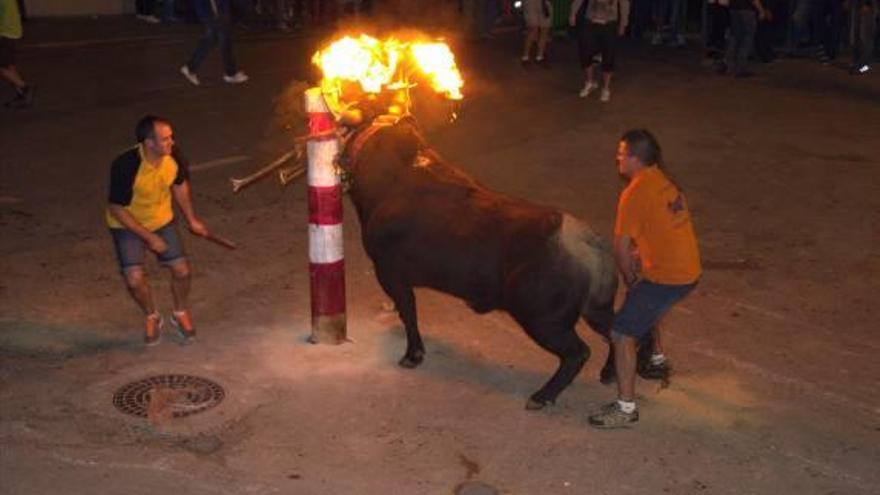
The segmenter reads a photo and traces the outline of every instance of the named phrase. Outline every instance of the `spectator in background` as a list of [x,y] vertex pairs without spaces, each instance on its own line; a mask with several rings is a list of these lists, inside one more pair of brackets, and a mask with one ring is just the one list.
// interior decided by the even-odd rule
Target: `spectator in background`
[[162,10],[162,17],[161,21],[164,23],[173,23],[178,21],[175,11],[175,0],[162,0],[163,5]]
[[809,32],[818,33],[819,22],[818,21],[821,7],[823,0],[797,0],[791,19],[792,26],[791,35],[791,39],[789,45],[789,55],[793,57],[801,56],[803,52],[799,49],[804,41],[812,42],[814,40],[808,39]]
[[729,10],[731,23],[725,61],[719,65],[719,74],[730,73],[736,78],[749,77],[754,74],[747,70],[748,59],[752,51],[758,20],[766,18],[766,12],[760,0],[730,0]]
[[[603,85],[600,96],[600,101],[609,102],[611,97],[610,86],[615,64],[615,51],[616,39],[624,34],[628,23],[630,7],[629,0],[586,0],[589,2],[584,12],[585,20],[579,34],[579,48],[580,62],[586,73],[586,81],[578,96],[585,98],[600,87],[595,79],[595,64],[593,59],[597,54],[601,54],[602,58]],[[574,0],[571,9],[569,24],[573,26],[579,25],[577,17],[581,6],[585,0]]]
[[853,66],[850,73],[854,75],[862,75],[866,74],[870,71],[874,56],[878,6],[877,0],[853,0],[855,5],[852,7],[857,9],[857,19],[856,24],[858,38],[855,46]]
[[775,50],[773,44],[773,40],[775,29],[774,23],[775,15],[774,8],[776,4],[776,0],[762,0],[764,8],[764,17],[759,19],[755,36],[754,47],[755,58],[764,63],[769,63],[776,59]]
[[537,49],[535,59],[535,63],[542,64],[545,62],[545,52],[550,36],[550,31],[552,24],[552,16],[553,12],[550,0],[524,0],[523,8],[527,29],[527,35],[524,44],[522,62],[527,64],[530,60],[530,54],[532,45],[537,44]]
[[684,20],[685,12],[687,5],[685,0],[656,0],[654,3],[654,20],[656,29],[652,38],[652,45],[658,46],[668,42],[675,46],[681,47],[686,45],[686,41],[682,33],[682,24]]
[[652,4],[652,0],[631,0],[631,10],[632,12],[630,26],[630,36],[636,39],[641,39],[651,28],[653,8]]
[[492,0],[464,0],[463,9],[468,25],[469,30],[476,41],[484,41],[491,38],[491,30],[494,19],[493,15],[491,11],[493,6]]
[[17,40],[21,38],[23,34],[20,11],[16,0],[0,0],[0,76],[14,87],[16,92],[16,96],[4,105],[9,108],[24,108],[33,105],[34,88],[26,83],[15,66],[15,47]]
[[823,0],[819,25],[819,35],[821,44],[819,48],[818,57],[823,64],[828,65],[832,63],[837,57],[839,50],[844,21],[845,4],[847,0]]
[[194,85],[199,85],[200,81],[197,74],[198,69],[213,46],[219,43],[224,70],[223,81],[232,84],[238,84],[246,82],[249,78],[244,72],[238,70],[232,49],[231,30],[231,23],[230,0],[193,0],[196,12],[205,29],[205,33],[187,64],[181,67],[180,72]]
[[136,18],[151,24],[156,24],[161,21],[155,15],[155,0],[135,0]]
[[718,62],[723,60],[726,49],[726,35],[730,25],[729,0],[708,0],[708,13],[707,52],[707,57]]

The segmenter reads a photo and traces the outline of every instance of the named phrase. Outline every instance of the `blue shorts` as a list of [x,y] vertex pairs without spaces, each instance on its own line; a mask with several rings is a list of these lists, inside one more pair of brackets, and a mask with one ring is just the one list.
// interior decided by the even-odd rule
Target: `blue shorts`
[[694,289],[697,283],[678,285],[659,284],[645,280],[640,280],[627,291],[623,305],[615,315],[612,332],[612,337],[628,336],[640,340],[647,335],[664,315],[670,310],[673,305],[681,300]]
[[[123,272],[131,268],[143,266],[146,248],[146,242],[136,234],[126,229],[111,228],[110,232],[112,236],[119,265]],[[181,240],[178,233],[176,220],[172,220],[171,222],[152,232],[158,235],[164,240],[168,247],[167,251],[156,255],[159,262],[164,266],[172,265],[185,260],[185,254]]]

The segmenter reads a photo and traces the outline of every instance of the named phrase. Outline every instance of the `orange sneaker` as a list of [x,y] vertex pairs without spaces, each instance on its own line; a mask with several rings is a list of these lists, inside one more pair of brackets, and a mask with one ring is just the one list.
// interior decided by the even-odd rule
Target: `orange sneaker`
[[146,346],[154,346],[160,343],[161,339],[161,329],[163,325],[163,320],[158,312],[154,312],[154,313],[147,315],[145,322],[144,342]]
[[185,310],[183,311],[173,311],[170,322],[175,328],[185,343],[188,343],[195,339],[196,334],[189,312]]

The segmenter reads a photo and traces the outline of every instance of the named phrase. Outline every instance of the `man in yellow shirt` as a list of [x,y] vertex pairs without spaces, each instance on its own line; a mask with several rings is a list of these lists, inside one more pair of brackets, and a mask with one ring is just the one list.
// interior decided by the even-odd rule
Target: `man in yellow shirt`
[[136,136],[139,144],[116,158],[112,163],[106,221],[113,239],[118,261],[130,294],[146,315],[144,340],[147,345],[158,344],[163,320],[157,310],[144,271],[145,247],[154,253],[161,264],[170,270],[172,277],[172,292],[174,304],[171,321],[186,343],[194,338],[195,334],[187,304],[191,278],[189,265],[178,232],[172,204],[173,197],[193,233],[202,236],[208,235],[208,229],[195,214],[192,205],[187,161],[175,150],[172,129],[167,120],[153,116],[145,116],[137,123]]
[[611,337],[618,384],[618,400],[604,406],[589,418],[590,425],[602,428],[622,427],[639,420],[635,402],[636,344],[651,332],[668,310],[694,289],[701,274],[700,255],[687,203],[682,191],[664,173],[661,149],[655,137],[647,130],[633,130],[624,134],[618,145],[617,160],[619,172],[630,181],[620,197],[615,228],[614,254],[622,277],[628,288],[624,304],[615,316]]

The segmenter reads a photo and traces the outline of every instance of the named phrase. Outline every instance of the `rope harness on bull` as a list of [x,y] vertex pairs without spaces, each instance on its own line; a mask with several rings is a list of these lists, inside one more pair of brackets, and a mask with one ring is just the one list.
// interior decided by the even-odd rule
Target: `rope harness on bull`
[[414,115],[407,113],[402,115],[382,114],[352,129],[342,140],[341,150],[336,160],[337,172],[342,183],[344,192],[348,192],[352,185],[353,177],[350,171],[357,160],[361,152],[366,145],[379,131],[393,127],[405,122],[412,126],[420,142],[419,150],[412,165],[416,167],[423,167],[428,165],[432,160],[426,140],[422,136],[421,129]]

